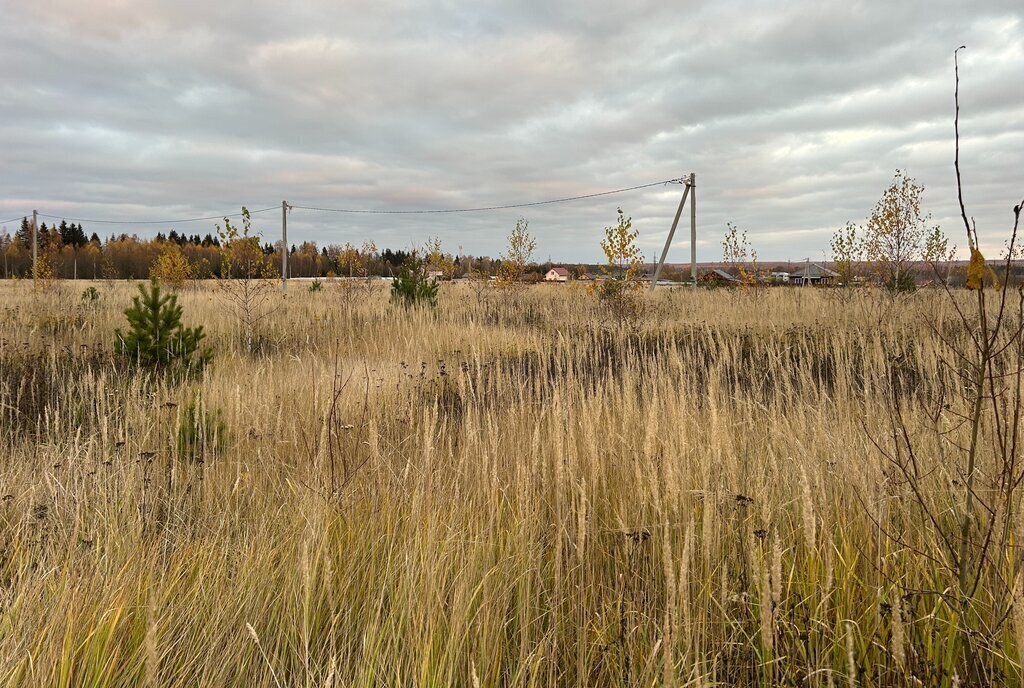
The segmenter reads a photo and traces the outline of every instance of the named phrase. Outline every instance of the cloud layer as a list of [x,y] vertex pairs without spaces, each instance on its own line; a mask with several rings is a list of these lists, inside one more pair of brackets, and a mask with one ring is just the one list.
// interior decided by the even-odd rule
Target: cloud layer
[[[32,210],[73,218],[144,219],[201,216],[278,204],[359,208],[445,208],[512,203],[594,192],[698,173],[699,259],[716,261],[727,221],[747,230],[761,257],[771,260],[821,258],[836,227],[864,218],[899,167],[926,185],[925,208],[961,246],[953,171],[952,51],[966,43],[961,59],[962,153],[967,205],[988,245],[1000,246],[1024,189],[1024,13],[1018,2],[793,2],[543,2],[356,0],[329,2],[110,0],[3,0],[5,20],[0,29],[0,221]],[[542,257],[562,261],[597,260],[600,229],[614,221],[617,204],[632,215],[648,258],[660,249],[678,201],[678,185],[591,200],[513,211],[435,216],[341,215],[295,210],[289,219],[289,238],[325,243],[369,240],[395,248],[438,235],[452,251],[498,254],[518,216],[528,217]],[[257,226],[269,240],[279,231],[279,213],[257,215]],[[682,233],[669,256],[674,262],[688,259],[688,235]],[[155,232],[153,227],[87,225],[88,230]],[[210,222],[176,227],[190,233],[211,231]]]

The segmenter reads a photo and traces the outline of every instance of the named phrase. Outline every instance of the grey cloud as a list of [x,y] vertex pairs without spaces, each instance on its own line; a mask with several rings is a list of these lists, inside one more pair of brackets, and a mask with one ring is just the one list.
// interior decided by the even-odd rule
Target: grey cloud
[[[686,7],[666,2],[415,2],[408,0],[282,3],[274,2],[43,0],[10,5],[0,32],[0,219],[29,211],[117,219],[206,215],[279,203],[366,208],[475,206],[556,198],[698,172],[701,259],[715,260],[727,220],[744,227],[765,259],[821,257],[831,230],[867,214],[898,167],[925,184],[927,211],[959,240],[952,172],[952,48],[967,43],[961,65],[966,193],[979,226],[998,246],[1012,207],[1024,193],[1020,150],[1024,141],[1024,11],[1014,2],[957,3],[947,2],[705,2]],[[619,204],[632,215],[648,257],[663,243],[680,190],[671,186],[583,202],[494,213],[445,216],[364,216],[294,211],[289,236],[324,243],[370,238],[394,248],[436,234],[452,249],[496,254],[517,217],[525,214],[539,237],[539,254],[559,260],[595,260],[600,229],[613,221]],[[256,222],[269,239],[277,229],[272,212]],[[671,259],[686,259],[686,239],[677,239]]]

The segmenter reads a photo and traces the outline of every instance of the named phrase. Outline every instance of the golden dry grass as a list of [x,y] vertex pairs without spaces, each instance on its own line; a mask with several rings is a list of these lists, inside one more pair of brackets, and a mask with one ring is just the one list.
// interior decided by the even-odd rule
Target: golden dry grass
[[[939,454],[930,407],[944,349],[932,326],[954,332],[951,306],[941,294],[923,293],[896,302],[869,292],[846,301],[816,290],[778,289],[756,295],[667,289],[648,299],[648,314],[636,332],[605,323],[591,296],[576,288],[535,287],[513,302],[494,294],[483,306],[461,285],[444,285],[437,313],[393,308],[383,290],[359,299],[343,298],[335,284],[313,294],[295,283],[259,332],[259,351],[249,356],[217,290],[206,286],[182,293],[186,324],[206,325],[216,357],[201,379],[182,382],[141,377],[111,358],[112,336],[134,287],[96,283],[102,298],[92,306],[79,301],[80,282],[35,295],[28,283],[0,282],[0,681],[9,686],[245,686],[950,685],[959,667],[947,663],[953,614],[941,593],[955,585],[927,524],[877,447],[893,434],[889,400],[898,398],[926,465],[928,500],[953,519],[958,458]],[[991,601],[978,626],[995,629],[980,645],[987,668],[1009,686],[1020,682],[1015,626],[996,623],[1007,608]],[[183,409],[196,399],[226,427],[226,440],[196,460],[176,450]],[[985,578],[978,599],[1000,594]]]

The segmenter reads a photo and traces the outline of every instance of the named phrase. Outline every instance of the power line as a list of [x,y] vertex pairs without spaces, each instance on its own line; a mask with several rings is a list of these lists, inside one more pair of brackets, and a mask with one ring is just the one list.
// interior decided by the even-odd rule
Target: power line
[[445,209],[411,209],[407,210],[387,209],[355,209],[316,207],[289,204],[291,208],[325,212],[360,214],[434,214],[478,212],[530,207],[592,198],[622,193],[672,183],[682,183],[682,179],[670,179],[651,183],[613,190],[548,200],[500,205],[465,208]]
[[13,218],[9,220],[0,221],[0,225],[4,225],[11,222],[15,222],[27,218],[27,215],[23,215],[16,218]]
[[[355,214],[443,214],[491,211],[531,207],[575,201],[623,193],[662,185],[685,183],[683,179],[675,178],[630,187],[579,195],[538,201],[464,208],[426,209],[365,209],[320,207],[289,204],[289,208],[312,211]],[[241,217],[243,213],[238,213],[168,220],[113,220],[80,218],[42,213],[38,213],[39,217],[83,223],[118,225],[144,225],[177,224]],[[279,205],[250,211],[250,215],[278,209]],[[7,222],[11,222],[21,219],[16,218]]]
[[[181,219],[171,220],[150,220],[146,221],[93,219],[77,218],[58,215],[54,215],[42,213],[37,213],[40,217],[96,224],[131,225],[176,224],[201,221],[210,221],[228,218],[240,217],[244,214],[240,212],[238,213]],[[271,207],[248,211],[250,215],[274,210],[279,208],[279,206]]]

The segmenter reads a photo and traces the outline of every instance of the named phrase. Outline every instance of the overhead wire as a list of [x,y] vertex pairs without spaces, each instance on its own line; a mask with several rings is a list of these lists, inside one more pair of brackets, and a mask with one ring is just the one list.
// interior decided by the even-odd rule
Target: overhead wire
[[[242,212],[237,213],[170,220],[112,220],[79,218],[57,215],[38,213],[39,217],[69,221],[97,224],[128,225],[178,224],[201,221],[210,221],[244,216]],[[249,215],[280,209],[279,205],[271,207],[248,211]]]
[[520,208],[567,202],[616,194],[673,183],[683,183],[682,179],[676,178],[624,188],[581,195],[538,201],[489,206],[462,208],[436,209],[364,209],[334,208],[294,205],[288,204],[292,208],[315,211],[326,212],[360,214],[434,214],[479,212]]
[[[323,212],[357,214],[444,214],[493,211],[547,205],[587,199],[617,194],[669,184],[686,183],[684,178],[676,178],[617,189],[545,200],[487,206],[459,208],[381,209],[357,208],[337,208],[288,204],[288,209],[293,209]],[[147,225],[178,224],[241,217],[241,212],[228,214],[165,220],[119,220],[80,218],[39,212],[38,217],[82,223],[117,225]],[[280,205],[248,211],[250,215],[280,209]],[[14,222],[22,218],[15,218],[5,222]]]

